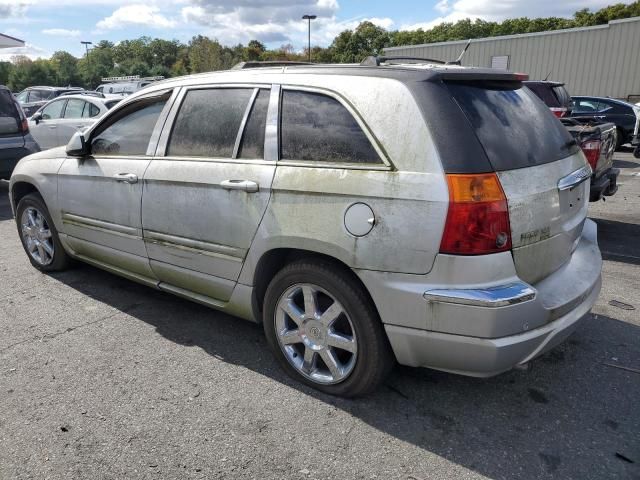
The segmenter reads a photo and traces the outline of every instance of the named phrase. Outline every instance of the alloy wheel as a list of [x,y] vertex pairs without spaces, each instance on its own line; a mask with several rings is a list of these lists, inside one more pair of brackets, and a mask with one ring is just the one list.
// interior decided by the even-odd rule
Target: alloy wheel
[[24,243],[28,252],[32,259],[40,265],[45,266],[52,263],[54,255],[54,245],[51,230],[45,217],[40,211],[33,207],[28,207],[23,212],[21,218],[21,230]]
[[297,284],[290,287],[282,294],[276,308],[275,317],[275,329],[278,342],[288,361],[300,374],[315,382],[322,384],[334,384],[345,380],[354,369],[357,356],[357,340],[353,324],[344,308],[336,298],[320,287],[312,284]]

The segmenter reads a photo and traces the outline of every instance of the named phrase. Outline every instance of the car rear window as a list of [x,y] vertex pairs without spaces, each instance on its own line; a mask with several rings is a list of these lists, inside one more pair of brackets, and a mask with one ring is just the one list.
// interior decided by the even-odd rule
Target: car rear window
[[466,116],[475,132],[494,170],[501,171],[534,166],[556,161],[577,152],[579,148],[569,133],[539,98],[519,82],[447,82],[449,91]]
[[7,135],[19,133],[19,120],[18,113],[10,93],[6,90],[0,90],[0,135]]
[[569,107],[571,102],[571,98],[564,86],[559,85],[552,87],[552,89],[559,102],[560,106],[567,108]]

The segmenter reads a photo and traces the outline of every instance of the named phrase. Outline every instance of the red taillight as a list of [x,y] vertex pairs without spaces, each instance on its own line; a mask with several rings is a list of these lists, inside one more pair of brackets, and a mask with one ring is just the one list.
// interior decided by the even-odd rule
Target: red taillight
[[471,175],[461,174],[448,174],[447,179],[449,190],[449,208],[440,248],[441,253],[461,255],[474,255],[494,253],[510,250],[512,244],[507,201],[496,173]]
[[557,118],[562,118],[567,115],[568,111],[569,110],[565,108],[551,107],[550,108],[550,109],[554,114]]
[[25,134],[29,132],[28,120],[25,117],[20,123],[20,129],[19,129],[21,133]]
[[596,171],[596,166],[600,155],[601,147],[601,141],[597,140],[585,141],[587,142],[582,143],[581,147],[584,154],[593,171]]

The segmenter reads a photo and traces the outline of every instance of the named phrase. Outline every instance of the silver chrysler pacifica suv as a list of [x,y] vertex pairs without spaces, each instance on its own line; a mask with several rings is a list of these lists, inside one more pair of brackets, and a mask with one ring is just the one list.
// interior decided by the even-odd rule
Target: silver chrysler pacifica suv
[[600,290],[601,259],[594,222],[586,219],[591,171],[579,147],[547,107],[521,83],[524,76],[504,71],[437,65],[279,66],[194,75],[156,83],[122,101],[83,134],[75,134],[68,146],[31,155],[19,162],[11,178],[10,195],[21,240],[32,265],[43,272],[64,269],[74,258],[130,279],[262,324],[275,356],[290,375],[324,392],[346,396],[362,395],[377,387],[395,362],[481,377],[499,374],[544,353],[567,337],[592,307]]

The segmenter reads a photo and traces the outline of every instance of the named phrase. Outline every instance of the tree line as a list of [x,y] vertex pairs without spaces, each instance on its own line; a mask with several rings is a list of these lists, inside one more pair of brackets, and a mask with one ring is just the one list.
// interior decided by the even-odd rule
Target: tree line
[[[170,77],[226,69],[242,61],[258,61],[278,60],[307,61],[308,51],[296,52],[293,46],[289,44],[270,50],[261,42],[253,40],[246,45],[226,46],[215,40],[198,34],[185,44],[179,41],[146,37],[114,43],[104,40],[99,42],[83,58],[78,58],[65,51],[57,51],[48,59],[32,60],[25,56],[14,56],[11,62],[0,62],[0,82],[16,92],[33,85],[81,86],[87,88],[95,88],[103,77],[133,75]],[[525,17],[496,22],[466,19],[451,23],[446,22],[426,30],[389,31],[368,21],[363,22],[355,29],[342,31],[328,47],[312,47],[311,54],[313,62],[326,63],[348,63],[359,62],[366,56],[380,54],[385,47],[459,40],[544,31],[605,24],[611,20],[640,16],[640,0],[627,5],[615,4],[594,12],[584,9],[575,12],[572,18],[547,17],[530,19]]]

